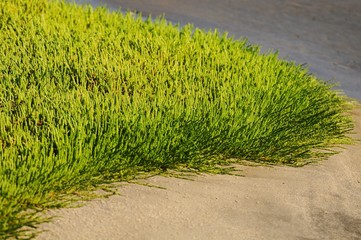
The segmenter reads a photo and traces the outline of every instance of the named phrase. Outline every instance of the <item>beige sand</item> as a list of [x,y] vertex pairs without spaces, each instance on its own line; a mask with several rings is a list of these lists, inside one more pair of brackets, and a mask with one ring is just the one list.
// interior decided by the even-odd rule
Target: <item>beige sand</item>
[[[334,156],[316,166],[308,166],[301,168],[277,167],[273,168],[261,167],[244,167],[246,177],[222,176],[201,176],[192,181],[171,178],[155,177],[147,181],[166,188],[166,190],[136,185],[127,185],[119,190],[123,195],[90,202],[82,208],[57,210],[50,213],[61,216],[52,223],[44,224],[41,228],[48,231],[38,237],[40,239],[226,239],[361,239],[361,144],[346,147],[342,153]],[[269,0],[252,1],[246,0],[240,5],[235,1],[204,0],[200,1],[150,0],[109,0],[108,3],[121,3],[124,8],[135,8],[156,15],[164,11],[171,20],[194,22],[203,27],[216,27],[249,37],[254,41],[268,47],[279,49],[281,54],[297,61],[310,63],[311,70],[323,78],[341,81],[341,87],[351,96],[360,98],[361,90],[360,68],[359,61],[361,52],[359,38],[361,31],[357,19],[361,17],[357,10],[361,5],[355,0],[339,1],[287,1],[273,0],[274,5],[268,4]],[[361,138],[361,107],[353,112],[357,125],[355,137]]]
[[[346,147],[343,152],[315,166],[308,166],[301,168],[279,167],[244,167],[246,177],[227,176],[221,175],[212,176],[208,175],[197,177],[192,181],[172,178],[158,177],[151,178],[147,182],[166,188],[166,190],[137,185],[127,185],[119,189],[122,195],[92,201],[82,208],[53,211],[52,214],[61,216],[52,223],[42,225],[42,229],[49,231],[39,235],[38,239],[163,239],[302,239],[361,239],[361,144]],[[361,138],[361,107],[353,112],[357,124],[355,137]]]

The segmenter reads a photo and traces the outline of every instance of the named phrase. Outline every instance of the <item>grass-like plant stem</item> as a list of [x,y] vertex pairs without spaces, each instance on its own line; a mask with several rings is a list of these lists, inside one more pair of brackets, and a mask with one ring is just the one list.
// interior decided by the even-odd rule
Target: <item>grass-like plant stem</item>
[[102,183],[127,180],[142,172],[187,169],[203,171],[211,170],[231,162],[246,160],[270,164],[281,164],[300,166],[320,159],[332,152],[332,145],[348,142],[346,135],[352,128],[351,119],[345,112],[347,104],[341,95],[331,90],[331,86],[312,75],[304,67],[279,59],[276,53],[261,54],[259,48],[248,44],[246,40],[235,40],[216,31],[205,32],[188,25],[183,27],[175,26],[161,18],[145,20],[131,13],[111,12],[106,9],[47,0],[1,0],[0,5],[0,238],[31,238],[33,231],[27,231],[43,220],[37,213],[49,208],[63,206],[76,192],[88,190]]

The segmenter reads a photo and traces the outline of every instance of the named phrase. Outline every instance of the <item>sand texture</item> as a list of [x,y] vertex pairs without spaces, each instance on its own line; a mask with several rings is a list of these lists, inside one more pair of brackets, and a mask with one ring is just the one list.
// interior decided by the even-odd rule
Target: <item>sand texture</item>
[[[309,165],[301,168],[279,167],[242,167],[245,177],[221,175],[204,175],[195,177],[194,181],[156,176],[146,181],[165,189],[129,184],[119,188],[120,195],[116,195],[106,199],[97,199],[80,208],[52,211],[48,214],[60,216],[51,223],[42,225],[40,229],[47,230],[36,239],[165,239],[296,239],[300,240],[313,239],[361,239],[361,142],[348,146],[340,153],[316,165]],[[361,99],[361,4],[360,0],[328,1],[324,0],[316,1],[304,0],[292,1],[270,0],[229,0],[225,1],[207,0],[192,1],[158,0],[110,0],[106,3],[111,7],[138,10],[147,14],[158,15],[162,13],[170,20],[183,23],[192,22],[197,26],[205,28],[218,28],[239,36],[247,36],[252,42],[264,45],[263,52],[273,48],[280,50],[280,56],[298,63],[308,63],[311,72],[324,79],[342,83],[340,87],[348,96]],[[361,106],[352,112],[356,125],[354,137],[361,139]]]
[[[166,189],[129,184],[119,188],[121,194],[105,199],[100,199],[89,202],[86,206],[74,209],[63,209],[51,212],[51,215],[61,216],[51,223],[42,225],[42,229],[47,231],[39,236],[38,239],[62,239],[66,240],[81,239],[184,239],[333,239],[361,239],[361,143],[347,147],[340,153],[317,165],[309,165],[301,168],[279,167],[243,167],[245,177],[222,175],[205,175],[197,177],[193,181],[174,178],[156,177],[146,180],[151,184],[162,187]],[[357,122],[355,137],[361,138],[361,107],[352,112]]]

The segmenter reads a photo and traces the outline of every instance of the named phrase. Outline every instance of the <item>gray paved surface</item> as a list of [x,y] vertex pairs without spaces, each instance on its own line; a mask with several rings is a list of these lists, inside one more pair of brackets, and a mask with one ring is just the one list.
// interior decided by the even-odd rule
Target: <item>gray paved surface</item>
[[247,37],[251,43],[262,45],[265,52],[271,49],[279,50],[280,56],[301,64],[307,63],[310,71],[322,79],[340,83],[341,87],[348,96],[361,99],[361,0],[295,0],[291,1],[279,0],[226,0],[222,1],[214,0],[125,0],[81,0],[91,2],[95,5],[104,4],[116,10],[120,7],[124,10],[130,9],[139,11],[146,15],[156,16],[164,14],[167,19],[181,24],[192,23],[197,27],[206,28],[217,28],[222,31],[226,31],[237,38],[241,36]]

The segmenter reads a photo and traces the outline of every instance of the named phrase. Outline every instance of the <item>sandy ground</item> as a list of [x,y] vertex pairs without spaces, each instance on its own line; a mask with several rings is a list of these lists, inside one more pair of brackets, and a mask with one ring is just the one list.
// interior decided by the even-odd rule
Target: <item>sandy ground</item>
[[[300,240],[313,239],[361,239],[361,143],[348,147],[341,153],[320,164],[301,168],[279,167],[243,167],[245,177],[221,175],[207,175],[196,177],[193,181],[173,178],[155,177],[147,180],[147,182],[167,189],[162,189],[138,185],[126,185],[120,188],[121,195],[95,200],[80,208],[52,211],[50,214],[60,216],[54,222],[42,225],[42,230],[48,230],[37,239],[62,239],[67,240],[82,239],[86,240],[97,239],[185,239],[296,239]],[[353,114],[357,120],[356,137],[361,139],[361,106]]]
[[[52,215],[61,216],[51,223],[42,225],[41,229],[48,230],[36,239],[213,239],[361,239],[361,143],[347,147],[339,154],[317,165],[311,165],[301,168],[277,167],[243,167],[245,177],[200,175],[193,181],[172,178],[154,177],[146,181],[167,189],[162,189],[136,185],[126,185],[120,188],[121,195],[92,201],[80,208],[51,211]],[[195,3],[190,0],[177,1],[173,0],[110,0],[106,3],[111,7],[117,8],[121,4],[123,8],[136,9],[147,14],[158,15],[162,13],[170,20],[183,23],[192,22],[197,26],[204,28],[219,28],[237,36],[247,36],[251,42],[261,44],[264,51],[271,49],[279,49],[281,56],[299,63],[308,63],[311,71],[323,79],[341,82],[341,87],[348,96],[361,99],[361,20],[361,2],[357,0],[331,1],[321,0],[316,1],[306,0],[289,1],[273,0],[246,0],[232,1],[200,0]],[[361,106],[352,112],[356,123],[355,137],[361,138]]]

